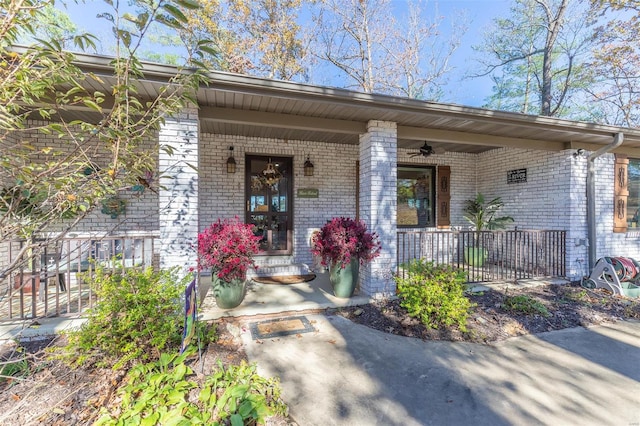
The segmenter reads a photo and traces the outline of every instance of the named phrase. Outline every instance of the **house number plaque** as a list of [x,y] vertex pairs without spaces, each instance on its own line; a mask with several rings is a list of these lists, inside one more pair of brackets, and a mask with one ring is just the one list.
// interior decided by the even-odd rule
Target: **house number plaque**
[[522,183],[527,182],[527,169],[525,168],[521,169],[511,170],[507,172],[507,183],[509,184],[518,183]]

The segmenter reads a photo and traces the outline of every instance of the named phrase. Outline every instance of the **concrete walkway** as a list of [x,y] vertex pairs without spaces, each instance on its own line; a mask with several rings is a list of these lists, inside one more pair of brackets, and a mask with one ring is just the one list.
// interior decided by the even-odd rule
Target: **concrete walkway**
[[306,315],[316,332],[256,340],[251,337],[249,320],[239,333],[250,360],[257,362],[261,375],[280,377],[284,395],[293,417],[300,426],[325,425],[585,425],[612,425],[631,426],[640,424],[640,322],[621,322],[587,329],[578,328],[510,339],[494,345],[425,341],[382,333],[337,316]]
[[[269,288],[252,286],[241,308],[230,312],[208,307],[211,296],[207,296],[201,314],[204,320],[233,315],[254,315],[242,317],[243,327],[235,330],[251,361],[257,362],[261,375],[280,377],[285,399],[296,422],[301,426],[326,425],[536,425],[607,425],[640,426],[640,322],[622,322],[587,329],[578,328],[510,339],[494,345],[425,341],[378,332],[340,317],[307,313],[313,310],[368,302],[366,297],[334,300],[322,275],[312,283]],[[0,340],[36,337],[80,326],[82,319],[53,318],[39,320],[35,326],[28,321],[3,322],[0,326]],[[312,331],[279,337],[253,339],[251,332],[253,326],[264,319],[265,314],[306,318]]]

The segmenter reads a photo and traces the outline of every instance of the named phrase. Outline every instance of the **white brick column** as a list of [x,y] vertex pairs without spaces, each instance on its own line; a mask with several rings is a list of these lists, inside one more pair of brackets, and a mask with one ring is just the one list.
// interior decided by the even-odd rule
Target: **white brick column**
[[[193,168],[198,166],[198,144],[199,130],[197,109],[185,109],[177,117],[168,117],[159,132],[160,151],[159,156],[159,171],[161,176],[172,177],[162,179],[160,183],[159,197],[160,259],[160,268],[167,268],[179,265],[183,267],[186,273],[190,267],[197,267],[197,253],[196,249],[198,230],[198,172]],[[171,156],[163,146],[173,151]]]
[[396,232],[397,202],[397,127],[395,122],[369,121],[367,128],[367,133],[360,135],[359,153],[360,165],[360,180],[359,191],[360,219],[366,223],[369,229],[378,234],[382,245],[381,255],[360,269],[360,288],[363,293],[377,297],[395,295],[395,284],[392,274],[395,270],[397,258],[397,236]]

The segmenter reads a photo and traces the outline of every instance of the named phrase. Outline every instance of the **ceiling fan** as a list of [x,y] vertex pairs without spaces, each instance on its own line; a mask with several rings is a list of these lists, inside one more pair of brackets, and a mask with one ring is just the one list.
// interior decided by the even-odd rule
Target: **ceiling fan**
[[420,147],[418,152],[415,152],[408,154],[410,157],[414,157],[419,156],[427,157],[435,153],[435,149],[431,146],[425,141],[422,147]]

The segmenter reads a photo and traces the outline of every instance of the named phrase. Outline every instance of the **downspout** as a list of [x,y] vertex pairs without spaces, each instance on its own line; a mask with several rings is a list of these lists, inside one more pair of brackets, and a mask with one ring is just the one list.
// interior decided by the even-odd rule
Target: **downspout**
[[594,266],[596,261],[597,244],[596,215],[595,173],[595,159],[611,151],[621,145],[624,139],[624,135],[620,132],[615,135],[612,143],[603,147],[589,155],[587,159],[587,218],[588,240],[588,262],[589,268],[588,272],[590,273]]

